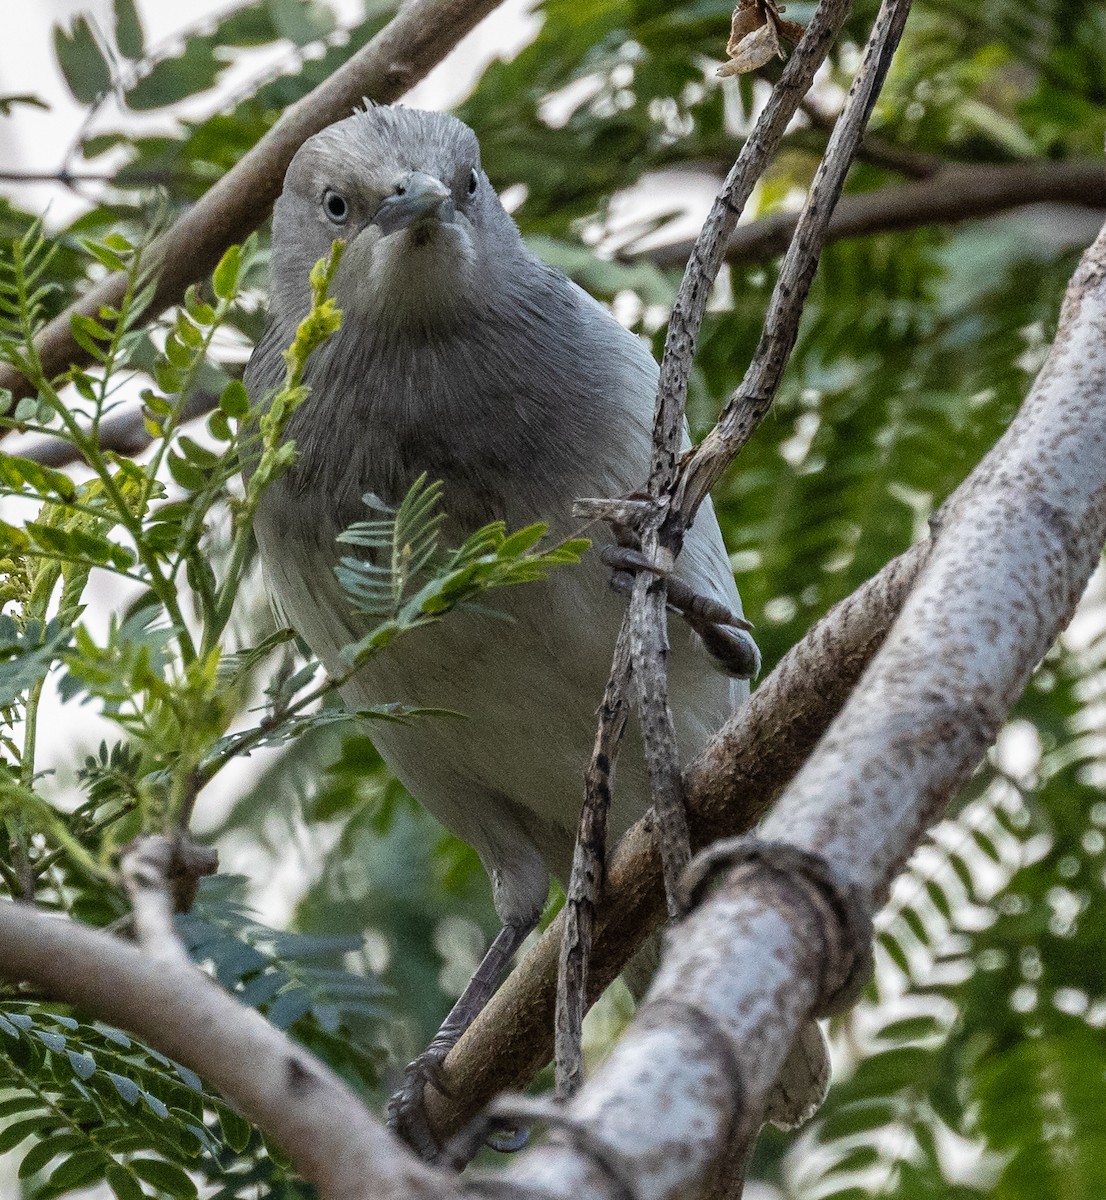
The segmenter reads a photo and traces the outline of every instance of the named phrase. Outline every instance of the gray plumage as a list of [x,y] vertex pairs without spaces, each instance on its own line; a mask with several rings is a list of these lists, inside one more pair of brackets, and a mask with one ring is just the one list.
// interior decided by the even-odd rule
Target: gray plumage
[[[297,463],[265,496],[255,529],[269,586],[286,618],[332,672],[340,671],[339,650],[362,634],[334,575],[337,533],[365,516],[365,492],[396,504],[420,472],[442,480],[452,539],[498,517],[511,528],[543,520],[556,538],[575,531],[570,507],[577,496],[622,496],[646,479],[657,368],[646,346],[581,289],[531,255],[481,169],[476,136],[454,117],[396,108],[370,108],[313,136],[296,154],[274,213],[271,317],[245,376],[255,402],[283,378],[281,354],[308,308],[308,272],[340,235],[349,242],[332,290],[345,318],[341,329],[311,360],[305,378],[312,393],[290,422]],[[510,623],[467,611],[400,640],[368,665],[342,692],[351,707],[393,701],[457,710],[465,720],[429,718],[371,730],[383,758],[416,798],[478,853],[492,880],[496,908],[506,924],[526,925],[545,904],[549,871],[567,881],[586,764],[623,605],[594,549],[579,568],[558,569],[547,582],[494,592],[487,602],[510,615]],[[746,684],[720,673],[683,621],[670,621],[672,707],[682,754],[692,757],[748,693]],[[708,501],[690,531],[677,571],[693,590],[742,611],[715,515]],[[639,745],[632,730],[618,766],[611,832],[617,838],[650,802]]]
[[[473,132],[451,116],[377,107],[336,124],[310,140],[295,157],[274,215],[271,320],[249,366],[246,383],[257,399],[283,377],[281,354],[308,308],[308,272],[338,235],[353,233],[333,287],[344,327],[313,357],[305,378],[313,393],[289,424],[298,462],[265,498],[255,527],[269,585],[288,620],[331,671],[339,670],[338,651],[361,634],[334,576],[337,533],[366,515],[364,493],[397,503],[420,472],[441,480],[453,538],[497,517],[513,528],[542,519],[557,537],[571,532],[573,498],[625,494],[645,480],[657,369],[648,349],[581,289],[531,255],[482,172]],[[566,878],[581,798],[583,772],[624,602],[608,588],[609,572],[592,552],[585,566],[557,571],[547,582],[494,593],[488,603],[513,617],[511,623],[465,612],[400,641],[344,689],[353,706],[392,701],[456,709],[466,720],[426,720],[371,731],[386,761],[417,798],[479,853],[493,881],[496,906],[504,921],[525,920],[546,901],[547,868]],[[747,686],[718,672],[683,623],[671,622],[673,707],[683,752],[693,755],[743,698]],[[415,169],[444,180],[457,213],[453,222],[425,222],[385,237],[369,220],[402,179]],[[714,513],[705,506],[680,559],[680,575],[697,590],[741,611]],[[616,837],[646,809],[648,792],[638,748],[632,744],[620,762],[613,827]],[[344,225],[335,226],[321,202],[327,192],[339,193],[349,207]]]

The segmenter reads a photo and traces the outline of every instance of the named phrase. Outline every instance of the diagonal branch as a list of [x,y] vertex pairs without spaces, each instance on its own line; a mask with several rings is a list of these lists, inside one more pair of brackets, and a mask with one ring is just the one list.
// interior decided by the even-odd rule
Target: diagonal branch
[[[665,496],[673,480],[684,430],[683,411],[695,343],[727,240],[757,181],[771,159],[849,11],[850,0],[822,0],[730,172],[693,249],[669,321],[655,407],[648,494],[655,499]],[[619,647],[629,650],[629,663],[622,672],[617,654],[604,700],[603,713],[622,707],[627,690],[634,695],[656,819],[670,915],[675,916],[677,882],[689,860],[690,848],[677,742],[669,704],[666,662],[667,575],[680,549],[680,532],[661,540],[664,509],[657,504],[634,529],[643,555],[659,569],[655,575],[640,571],[633,580],[629,604],[619,635]],[[599,793],[607,794],[620,742],[600,729],[586,777],[589,781],[570,881],[570,944],[562,964],[557,1011],[557,1042],[565,1061],[558,1061],[558,1094],[566,1094],[570,1080],[578,1079],[588,952],[586,930],[576,928],[585,911],[577,901],[589,889],[584,875],[598,876],[602,866],[583,850],[595,841],[590,832],[607,821],[606,811],[595,811]]]
[[[264,222],[282,188],[285,172],[296,151],[309,136],[349,114],[366,98],[382,104],[395,100],[427,74],[472,29],[502,0],[412,0],[360,51],[318,87],[287,109],[274,127],[191,208],[152,244],[148,260],[157,274],[157,287],[143,318],[148,320],[183,298],[187,286],[207,278],[228,245],[240,240]],[[97,316],[102,305],[120,305],[126,286],[126,275],[119,273],[106,277],[47,325],[36,341],[46,376],[60,375],[73,364],[86,364],[90,358],[71,337],[70,320],[75,315]],[[20,397],[29,394],[29,383],[8,365],[0,364],[0,385]]]
[[716,426],[673,474],[670,481],[681,526],[691,523],[700,505],[752,435],[772,403],[797,336],[799,323],[836,203],[905,26],[911,0],[883,0],[865,54],[806,199],[771,298],[760,340],[744,379],[725,406]]
[[364,1200],[371,1195],[383,1200],[456,1196],[447,1177],[425,1166],[397,1144],[340,1079],[257,1013],[227,994],[191,964],[174,956],[150,957],[132,945],[69,920],[49,916],[29,906],[3,902],[0,906],[0,975],[9,980],[27,982],[80,1008],[83,1012],[128,1029],[161,1052],[192,1069],[214,1086],[286,1151],[303,1177],[316,1185],[324,1200]]
[[[299,1172],[316,1183],[324,1200],[358,1200],[362,1197],[455,1196],[446,1179],[417,1162],[396,1144],[327,1069],[313,1061],[255,1012],[244,1007],[189,964],[157,962],[128,943],[25,905],[0,904],[0,977],[24,982],[130,1031],[207,1079],[290,1154]],[[750,828],[797,769],[840,707],[884,635],[929,549],[923,545],[904,555],[824,618],[782,661],[744,709],[741,722],[732,721],[686,774],[693,842],[699,846]],[[562,916],[545,934],[450,1055],[443,1076],[450,1098],[428,1090],[427,1099],[435,1129],[445,1135],[461,1131],[496,1093],[527,1081],[549,1058]],[[611,859],[592,959],[590,999],[608,985],[665,915],[663,884],[649,817],[628,832]]]
[[[750,830],[800,767],[839,710],[886,634],[928,553],[927,542],[905,553],[826,615],[789,653],[684,774],[693,847]],[[558,961],[565,918],[561,913],[505,982],[445,1061],[442,1078],[449,1097],[428,1089],[427,1104],[433,1127],[443,1138],[461,1130],[497,1092],[525,1085],[550,1059]],[[589,965],[587,1002],[593,1001],[617,976],[667,914],[652,815],[646,815],[621,839],[608,864]]]

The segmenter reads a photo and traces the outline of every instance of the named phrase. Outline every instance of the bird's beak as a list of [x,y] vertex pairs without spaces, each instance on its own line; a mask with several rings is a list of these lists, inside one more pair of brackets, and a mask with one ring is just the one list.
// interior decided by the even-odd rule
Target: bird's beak
[[453,220],[454,210],[450,192],[439,179],[421,172],[411,172],[396,185],[395,192],[381,203],[373,217],[371,223],[379,227],[383,234],[387,235],[407,227],[418,221],[432,217],[442,221]]

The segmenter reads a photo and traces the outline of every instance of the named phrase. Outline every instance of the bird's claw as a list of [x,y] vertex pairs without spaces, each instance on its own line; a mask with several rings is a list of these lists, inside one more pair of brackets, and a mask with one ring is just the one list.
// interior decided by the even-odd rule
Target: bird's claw
[[485,1144],[492,1149],[502,1153],[515,1153],[523,1149],[529,1141],[531,1131],[529,1126],[523,1123],[516,1123],[505,1121],[488,1131],[485,1137]]
[[651,561],[636,547],[623,545],[604,546],[600,559],[613,570],[611,585],[620,591],[630,591],[634,573],[642,571],[665,576],[667,583],[667,602],[669,609],[680,614],[700,638],[705,648],[722,670],[736,678],[749,679],[759,674],[761,664],[760,653],[750,633],[752,624],[720,603],[697,593],[680,579]]
[[441,1076],[441,1067],[449,1048],[440,1051],[430,1047],[405,1067],[402,1085],[387,1102],[386,1114],[388,1127],[426,1161],[437,1162],[442,1154],[442,1147],[431,1127],[425,1105],[425,1090],[428,1085],[445,1095],[450,1095]]

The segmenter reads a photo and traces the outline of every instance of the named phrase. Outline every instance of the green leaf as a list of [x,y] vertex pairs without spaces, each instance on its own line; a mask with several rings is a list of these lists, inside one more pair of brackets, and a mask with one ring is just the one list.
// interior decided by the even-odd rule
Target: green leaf
[[192,463],[207,471],[217,466],[220,460],[218,455],[186,435],[182,435],[179,439],[178,444],[185,457]]
[[67,1045],[65,1036],[53,1031],[40,1029],[36,1029],[33,1034],[53,1052],[58,1053],[65,1051]]
[[94,1058],[86,1052],[67,1049],[67,1056],[75,1074],[82,1080],[87,1080],[96,1072],[96,1063]]
[[53,1158],[78,1148],[88,1148],[88,1138],[84,1134],[65,1132],[44,1137],[33,1145],[28,1151],[20,1164],[18,1174],[22,1180],[39,1173]]
[[114,1072],[106,1071],[107,1076],[122,1099],[128,1104],[135,1104],[140,1099],[141,1090],[133,1080]]
[[168,466],[173,479],[182,487],[191,492],[202,491],[209,483],[209,474],[184,456],[176,453],[171,453],[168,457]]
[[146,76],[124,93],[126,105],[134,111],[150,111],[171,106],[212,87],[227,64],[216,56],[212,43],[207,39],[193,37],[188,41],[183,55],[158,61]]
[[81,244],[88,253],[109,270],[115,272],[121,272],[126,270],[126,261],[114,250],[108,246],[90,239],[82,239]]
[[194,284],[187,289],[185,296],[186,311],[198,325],[208,327],[214,323],[216,313],[213,307],[200,298],[198,287]]
[[[26,1094],[11,1097],[0,1102],[0,1119],[5,1118],[14,1114],[41,1107],[42,1103],[40,1098],[32,1094]],[[18,1036],[16,1029],[8,1024],[12,1036]]]
[[318,40],[334,31],[335,25],[333,13],[325,6],[311,0],[267,0],[266,6],[278,33],[298,45],[305,45]]
[[18,105],[33,107],[48,111],[50,106],[37,96],[30,94],[11,94],[7,95],[0,95],[0,115],[7,117],[11,115],[14,107]]
[[220,409],[229,417],[237,419],[244,418],[249,412],[249,398],[248,393],[242,381],[236,379],[227,384],[220,396]]
[[134,0],[114,0],[115,34],[116,45],[122,54],[132,60],[141,59],[145,52],[144,34],[141,21]]
[[249,1144],[252,1132],[252,1128],[248,1122],[234,1111],[224,1106],[219,1106],[218,1111],[220,1125],[226,1144],[239,1153],[244,1152]]
[[145,1195],[138,1183],[125,1167],[114,1163],[107,1166],[105,1170],[105,1179],[117,1200],[145,1200]]
[[26,531],[37,546],[43,550],[79,560],[87,560],[104,565],[111,564],[122,569],[132,566],[135,560],[133,552],[126,547],[80,528],[62,529],[36,522],[29,522],[26,526]]
[[108,359],[108,347],[103,343],[111,343],[112,333],[92,317],[76,314],[70,317],[70,332],[76,342],[97,362],[106,363]]
[[212,275],[212,287],[217,297],[223,300],[231,300],[236,293],[241,265],[241,246],[236,244],[229,247],[223,254]]
[[30,1135],[56,1122],[56,1117],[52,1114],[42,1114],[23,1119],[13,1123],[0,1130],[0,1154],[8,1152]]
[[71,478],[63,472],[43,466],[32,460],[0,453],[0,482],[13,489],[28,487],[43,499],[56,499],[66,502],[76,499],[76,487]]
[[56,1168],[39,1194],[45,1197],[59,1196],[66,1192],[103,1178],[107,1160],[101,1150],[94,1146],[86,1150],[78,1152],[65,1160]]
[[159,1159],[137,1158],[130,1162],[129,1167],[139,1178],[174,1197],[190,1200],[198,1195],[195,1183],[179,1166]]
[[67,31],[57,24],[54,28],[54,45],[56,58],[68,86],[74,97],[82,104],[91,104],[111,86],[110,68],[89,20],[83,16],[77,16]]

